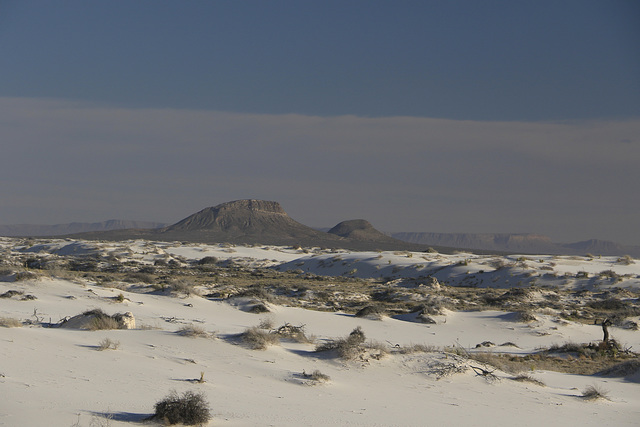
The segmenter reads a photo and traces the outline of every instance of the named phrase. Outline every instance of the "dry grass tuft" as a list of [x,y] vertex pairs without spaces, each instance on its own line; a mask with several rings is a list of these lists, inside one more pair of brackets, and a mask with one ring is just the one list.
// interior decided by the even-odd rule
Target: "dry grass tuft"
[[608,391],[605,390],[596,385],[589,385],[582,393],[582,398],[586,400],[595,400],[602,399],[609,400]]
[[359,359],[367,362],[369,358],[379,359],[385,356],[388,352],[386,345],[381,343],[373,342],[365,344],[366,336],[359,325],[346,337],[327,341],[316,346],[316,352],[335,351],[338,357],[344,360],[352,360]]
[[395,351],[400,354],[426,353],[430,353],[435,352],[440,350],[436,346],[421,344],[414,344],[407,346],[396,346]]
[[109,338],[105,338],[100,342],[98,347],[97,350],[100,351],[108,350],[109,349],[116,350],[120,347],[120,342],[117,341],[113,341]]
[[256,327],[252,327],[247,329],[242,333],[241,332],[240,337],[244,343],[248,345],[251,349],[256,350],[264,350],[271,345],[275,345],[279,343],[279,338],[276,334],[265,331],[260,329]]
[[280,338],[284,338],[292,340],[299,343],[310,343],[314,342],[314,337],[308,337],[305,332],[304,325],[296,326],[292,325],[286,322],[285,324],[276,329],[273,333],[274,333]]
[[96,316],[91,322],[89,326],[89,330],[93,331],[100,330],[104,330],[119,329],[120,325],[118,321],[112,317],[107,315],[103,316]]
[[538,380],[528,375],[524,374],[521,374],[511,378],[512,380],[520,382],[527,382],[538,385],[539,386],[545,386],[547,385],[543,382]]
[[4,317],[0,317],[0,327],[5,327],[9,328],[14,327],[22,327],[23,323],[19,320],[14,318]]
[[211,336],[203,327],[196,325],[191,324],[181,327],[176,333],[180,335],[194,338],[199,337],[207,338]]
[[326,382],[330,381],[330,377],[327,375],[322,373],[318,370],[314,370],[311,374],[307,374],[304,370],[302,374],[303,378],[309,379],[316,382]]
[[260,329],[269,330],[273,329],[274,327],[273,320],[268,318],[266,318],[261,320],[257,327]]

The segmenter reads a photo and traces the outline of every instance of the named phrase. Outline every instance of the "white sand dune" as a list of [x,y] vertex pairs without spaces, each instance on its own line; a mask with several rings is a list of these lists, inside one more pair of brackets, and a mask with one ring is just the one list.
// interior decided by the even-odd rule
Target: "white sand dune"
[[[239,426],[293,426],[308,425],[381,426],[468,425],[479,426],[600,425],[636,426],[640,415],[640,384],[632,378],[572,375],[536,369],[527,373],[547,386],[511,380],[512,375],[496,370],[492,381],[471,369],[451,375],[441,375],[453,367],[482,365],[447,352],[399,354],[392,349],[413,344],[460,348],[475,352],[475,345],[488,340],[496,344],[491,351],[527,354],[550,344],[597,341],[603,335],[600,326],[558,321],[551,316],[540,315],[535,323],[514,322],[509,313],[494,311],[448,313],[435,317],[437,324],[422,324],[399,319],[370,320],[339,312],[320,312],[291,307],[271,306],[271,314],[251,314],[225,302],[194,296],[184,298],[130,292],[102,287],[90,282],[43,278],[14,282],[0,282],[0,294],[12,289],[36,296],[37,300],[0,299],[0,316],[34,324],[0,330],[0,426],[135,425],[153,413],[153,405],[171,391],[202,391],[212,406],[212,425]],[[307,333],[315,335],[319,341],[345,336],[359,325],[369,339],[383,343],[392,353],[381,359],[345,361],[314,351],[315,345],[285,341],[262,351],[248,349],[233,336],[267,319],[275,326],[287,323],[304,326]],[[224,252],[224,248],[135,244],[129,245],[131,256],[152,259],[156,247],[171,255],[195,259],[210,256],[234,255],[243,258],[315,263],[322,254],[312,257],[295,249],[233,248],[236,252]],[[93,331],[45,327],[38,322],[53,323],[91,309],[101,309],[108,314],[133,312],[138,329]],[[640,332],[612,328],[612,335],[625,346],[640,350]],[[590,384],[608,391],[609,400],[585,401],[580,394]],[[196,324],[213,336],[193,338],[176,333],[181,327]],[[317,370],[331,377],[329,382],[317,384],[301,375]],[[99,343],[106,338],[120,343],[116,350],[98,351]],[[341,254],[364,260],[380,254]],[[126,299],[121,304],[114,299],[121,292]],[[389,258],[403,255],[383,254],[383,264]],[[508,342],[516,343],[517,348],[499,346]],[[196,383],[202,372],[206,383]]]

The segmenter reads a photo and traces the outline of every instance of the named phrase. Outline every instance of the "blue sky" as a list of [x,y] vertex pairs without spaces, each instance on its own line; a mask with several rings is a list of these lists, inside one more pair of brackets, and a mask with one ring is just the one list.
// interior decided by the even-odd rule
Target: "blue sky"
[[292,217],[311,226],[332,226],[340,220],[363,217],[385,231],[531,232],[547,234],[557,241],[601,238],[640,244],[640,234],[633,213],[639,210],[640,175],[633,162],[640,157],[640,3],[636,1],[256,1],[5,1],[0,1],[0,129],[4,154],[0,160],[0,185],[5,201],[0,209],[0,223],[53,223],[121,218],[172,222],[206,206],[248,197],[280,201]]

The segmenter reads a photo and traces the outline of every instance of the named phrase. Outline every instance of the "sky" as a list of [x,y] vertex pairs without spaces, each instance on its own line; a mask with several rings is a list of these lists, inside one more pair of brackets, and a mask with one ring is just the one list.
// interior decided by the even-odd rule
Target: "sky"
[[634,0],[498,1],[398,1],[364,0],[320,1],[134,1],[0,0],[0,224],[50,224],[125,219],[172,223],[206,207],[233,200],[249,198],[279,201],[292,218],[309,226],[330,227],[345,219],[365,218],[382,231],[410,231],[545,234],[560,243],[595,238],[640,245],[640,31],[640,3]]

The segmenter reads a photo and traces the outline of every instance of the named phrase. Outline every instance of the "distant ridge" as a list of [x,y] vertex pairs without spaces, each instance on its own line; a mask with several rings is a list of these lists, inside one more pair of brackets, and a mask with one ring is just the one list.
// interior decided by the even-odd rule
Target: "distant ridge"
[[176,238],[180,240],[211,241],[239,243],[292,244],[302,244],[319,240],[327,240],[331,243],[336,243],[338,239],[330,238],[325,234],[292,220],[278,202],[258,200],[237,200],[204,209],[168,227],[158,230],[158,234],[167,238]]
[[65,237],[81,239],[119,240],[140,239],[205,243],[260,244],[266,245],[319,247],[368,251],[377,250],[398,250],[425,251],[431,248],[444,253],[460,250],[471,251],[475,253],[581,255],[630,256],[640,259],[640,246],[626,246],[612,242],[595,239],[566,244],[552,242],[549,237],[537,234],[445,233],[412,232],[392,233],[383,233],[377,230],[368,221],[361,219],[344,221],[329,229],[320,230],[309,227],[292,219],[278,202],[246,199],[228,202],[203,209],[170,226],[153,222],[112,220],[96,223],[74,223],[49,226],[27,225],[0,226],[0,235],[10,237],[14,236],[31,237]]
[[185,241],[197,243],[213,243],[256,244],[337,248],[357,250],[408,250],[419,251],[428,249],[424,246],[410,243],[391,238],[376,230],[365,220],[346,221],[333,228],[341,231],[344,236],[339,233],[328,233],[311,228],[292,219],[278,202],[247,199],[228,202],[216,206],[203,209],[170,226],[154,230],[136,229],[83,233],[67,236],[85,239],[121,240],[130,239],[145,239],[165,241]]
[[588,254],[610,256],[630,255],[634,257],[640,257],[640,246],[627,246],[608,241],[594,239],[575,243],[555,243],[547,236],[536,234],[513,234],[499,233],[495,234],[489,233],[444,233],[422,232],[400,232],[391,234],[392,237],[408,242],[428,245],[454,247],[475,250],[482,250],[515,253],[542,254],[575,255],[583,255]]
[[81,222],[75,222],[63,224],[49,225],[24,224],[10,225],[0,225],[0,236],[15,237],[57,236],[85,232],[103,231],[138,228],[151,229],[165,227],[167,224],[147,221],[137,221],[112,219],[107,221],[87,223]]

